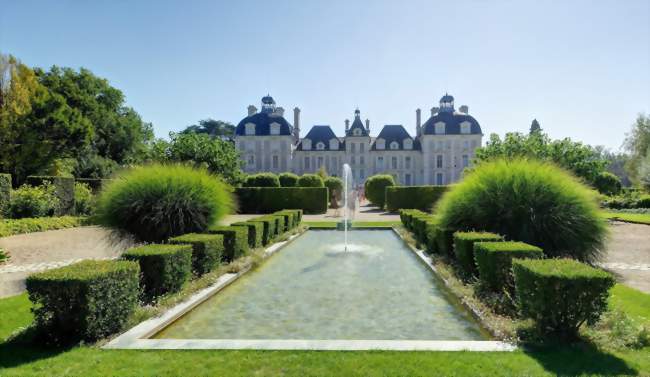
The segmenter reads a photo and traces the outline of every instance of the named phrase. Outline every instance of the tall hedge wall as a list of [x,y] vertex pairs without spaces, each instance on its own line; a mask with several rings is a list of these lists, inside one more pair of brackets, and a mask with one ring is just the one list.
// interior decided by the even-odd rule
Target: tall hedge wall
[[8,209],[10,200],[11,184],[11,174],[0,174],[0,218],[5,216]]
[[313,214],[325,213],[327,211],[328,197],[328,189],[324,187],[248,187],[246,188],[236,188],[236,195],[238,199],[240,213],[271,213],[285,209],[302,209],[304,213]]
[[51,183],[55,188],[55,194],[60,203],[54,215],[58,216],[73,215],[75,212],[75,202],[74,189],[75,179],[71,177],[47,176],[28,176],[26,182],[32,186],[39,186],[46,182]]
[[387,211],[396,211],[400,209],[417,209],[429,212],[433,206],[447,190],[449,186],[387,186],[385,193],[385,200]]

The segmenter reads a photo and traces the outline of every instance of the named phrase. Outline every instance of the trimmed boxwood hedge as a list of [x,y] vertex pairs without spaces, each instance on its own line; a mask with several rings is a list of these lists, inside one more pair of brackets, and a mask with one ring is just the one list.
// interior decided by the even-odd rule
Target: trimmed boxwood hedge
[[323,178],[316,174],[304,174],[298,179],[297,186],[302,187],[325,187]]
[[10,199],[10,195],[12,186],[11,175],[2,173],[4,174],[0,174],[0,218],[7,216],[7,212],[9,207]]
[[479,242],[485,242],[490,241],[494,242],[503,241],[503,237],[497,234],[486,232],[456,232],[453,234],[454,244],[454,252],[456,259],[464,272],[467,274],[476,276],[478,273],[475,262],[474,255],[474,243]]
[[447,191],[448,186],[389,186],[385,188],[385,204],[388,211],[396,211],[400,209],[418,209],[424,211],[430,211],[443,194]]
[[250,248],[255,248],[259,247],[263,245],[263,241],[264,225],[262,222],[237,222],[229,225],[233,226],[237,226],[246,227],[248,232],[248,244]]
[[58,202],[55,212],[55,216],[75,215],[75,190],[74,185],[75,181],[73,177],[47,176],[28,176],[26,179],[26,183],[34,187],[43,185],[46,181],[54,186],[54,193],[58,201]]
[[426,228],[427,222],[435,221],[435,216],[428,214],[414,214],[411,218],[411,227],[414,234],[417,240],[426,245],[428,238],[427,232],[426,234],[427,226]]
[[298,226],[301,220],[301,216],[299,212],[301,210],[282,210],[284,211],[279,211],[274,213],[274,215],[280,215],[285,217],[285,229],[288,230],[292,229]]
[[279,177],[272,173],[259,173],[257,174],[249,175],[245,180],[243,184],[244,187],[280,187],[280,182],[278,178]]
[[545,260],[513,260],[513,273],[519,307],[523,316],[534,320],[538,330],[545,334],[550,334],[565,338],[577,338],[579,328],[583,323],[594,324],[607,307],[607,302],[609,295],[609,289],[614,286],[615,280],[612,275],[604,271],[570,259],[549,259]]
[[246,222],[255,223],[259,223],[263,225],[262,244],[265,246],[269,244],[275,236],[275,227],[276,221],[272,218],[259,217],[251,219]]
[[318,214],[327,212],[328,198],[328,189],[324,187],[281,187],[277,188],[265,187],[244,187],[242,188],[237,188],[235,193],[238,199],[240,213],[271,213],[288,208],[302,209],[305,213]]
[[222,234],[224,238],[225,260],[229,262],[234,260],[246,254],[248,250],[248,229],[240,226],[213,226],[209,228],[208,232],[212,234]]
[[391,186],[395,186],[395,181],[392,175],[385,174],[381,174],[379,175],[375,175],[370,177],[365,181],[364,186],[365,194],[367,198],[373,205],[383,208],[385,204],[386,195],[386,191],[387,187]]
[[190,233],[169,239],[169,244],[188,244],[192,246],[192,270],[195,275],[200,276],[209,272],[219,265],[223,257],[224,251],[224,240],[223,235],[215,234],[208,234]]
[[275,220],[275,236],[279,236],[281,235],[288,230],[285,225],[285,220],[284,216],[272,214],[264,216],[265,217],[271,218]]
[[518,258],[541,259],[544,255],[541,248],[521,242],[506,241],[508,242],[474,242],[474,256],[480,280],[484,288],[494,291],[500,291],[504,289],[512,289],[513,283],[511,271],[513,259]]
[[167,245],[151,244],[130,249],[123,253],[122,258],[126,260],[135,261],[139,262],[141,273],[141,280],[142,292],[144,301],[150,302],[154,301],[160,296],[165,294],[179,291],[191,275],[192,263],[192,245]]
[[26,280],[26,286],[30,299],[34,305],[33,311],[37,328],[45,334],[47,340],[56,343],[66,343],[78,340],[93,341],[120,331],[136,308],[138,301],[140,268],[137,263],[125,261],[83,261],[71,265],[31,275]]
[[419,210],[413,209],[403,209],[405,210],[400,210],[400,219],[403,224],[407,229],[412,230],[412,226],[411,221],[414,215],[426,215],[426,213]]
[[293,228],[293,215],[290,213],[285,212],[281,211],[277,211],[279,212],[274,212],[273,215],[277,216],[281,216],[283,219],[283,227],[284,231],[287,231]]
[[296,187],[298,182],[299,177],[295,174],[287,172],[283,173],[282,173],[278,175],[279,182],[281,187]]

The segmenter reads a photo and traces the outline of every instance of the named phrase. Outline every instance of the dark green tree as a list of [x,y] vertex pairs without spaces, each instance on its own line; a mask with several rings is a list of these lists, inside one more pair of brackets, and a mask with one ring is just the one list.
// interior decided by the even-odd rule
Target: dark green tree
[[[629,158],[625,167],[633,182],[637,184],[641,184],[641,166],[644,165],[644,162],[650,154],[650,116],[646,116],[645,114],[639,114],[632,128],[631,132],[626,135],[624,146],[629,154]],[[645,172],[645,167],[642,171]]]
[[538,133],[542,131],[541,127],[537,119],[533,119],[533,120],[530,127],[529,134],[531,135],[535,133]]
[[235,126],[231,123],[213,119],[209,118],[207,119],[201,120],[196,124],[188,126],[185,130],[181,131],[182,134],[194,133],[199,134],[206,134],[212,137],[216,137],[233,138],[235,133]]

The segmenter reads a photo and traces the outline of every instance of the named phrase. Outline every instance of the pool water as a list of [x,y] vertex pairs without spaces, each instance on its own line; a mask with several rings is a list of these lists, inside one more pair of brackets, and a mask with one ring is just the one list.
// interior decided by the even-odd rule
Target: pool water
[[349,246],[346,252],[343,245],[343,232],[334,230],[313,230],[307,232],[286,246],[256,270],[250,272],[161,331],[153,338],[202,339],[300,339],[391,340],[486,340],[486,334],[465,310],[451,302],[450,298],[428,268],[414,255],[394,232],[389,230],[356,230],[348,232]]

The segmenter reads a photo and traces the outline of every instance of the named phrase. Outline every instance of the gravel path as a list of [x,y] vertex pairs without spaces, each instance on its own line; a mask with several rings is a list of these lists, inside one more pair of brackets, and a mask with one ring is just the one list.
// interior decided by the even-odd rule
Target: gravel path
[[610,222],[610,237],[607,244],[607,251],[606,256],[600,265],[617,275],[620,281],[630,286],[650,294],[650,226],[646,225],[620,222]]

